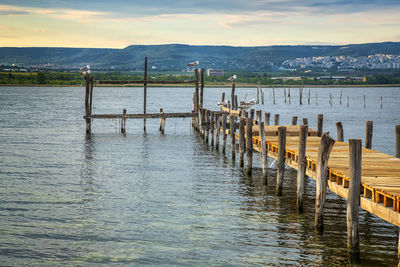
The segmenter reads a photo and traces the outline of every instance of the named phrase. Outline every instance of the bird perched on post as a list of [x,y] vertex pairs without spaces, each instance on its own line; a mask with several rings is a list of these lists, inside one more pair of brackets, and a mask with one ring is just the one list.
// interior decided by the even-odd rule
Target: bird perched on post
[[236,81],[237,76],[235,75],[234,75],[230,77],[229,76],[228,81],[232,81],[232,82]]
[[196,67],[198,64],[199,66],[199,61],[193,61],[195,62],[188,63],[187,66]]
[[83,75],[90,74],[91,73],[90,66],[90,65],[85,66],[87,67],[80,68],[80,70]]

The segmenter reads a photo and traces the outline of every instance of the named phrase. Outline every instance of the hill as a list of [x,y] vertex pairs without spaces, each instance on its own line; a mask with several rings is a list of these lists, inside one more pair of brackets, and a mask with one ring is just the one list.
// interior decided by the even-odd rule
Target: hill
[[268,46],[246,47],[220,46],[198,46],[178,44],[156,45],[134,45],[121,49],[72,48],[51,48],[47,47],[27,48],[4,47],[0,48],[0,64],[5,65],[15,64],[20,65],[40,65],[49,64],[73,68],[90,64],[93,68],[104,69],[116,68],[130,70],[143,69],[143,60],[146,55],[149,59],[149,67],[158,70],[181,70],[186,68],[186,64],[198,59],[202,68],[218,68],[229,70],[270,71],[285,60],[300,57],[325,56],[365,56],[378,53],[400,55],[400,42],[386,42],[381,43],[354,44],[337,46],[320,45]]

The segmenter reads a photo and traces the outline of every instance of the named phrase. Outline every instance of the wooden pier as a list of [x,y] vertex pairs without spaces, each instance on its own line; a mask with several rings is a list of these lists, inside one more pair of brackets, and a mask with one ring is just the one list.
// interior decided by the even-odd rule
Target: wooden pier
[[[89,135],[91,131],[91,120],[96,119],[121,119],[121,132],[126,133],[126,119],[143,119],[160,118],[160,132],[164,134],[165,118],[177,118],[192,117],[192,125],[207,145],[211,139],[211,145],[215,147],[217,152],[226,153],[227,136],[230,136],[231,155],[234,160],[237,149],[239,154],[240,167],[245,168],[247,175],[252,175],[253,150],[261,153],[264,184],[269,183],[272,178],[268,174],[266,160],[267,156],[277,161],[276,193],[279,197],[282,193],[282,185],[285,181],[284,175],[285,165],[298,170],[297,185],[297,202],[299,213],[302,209],[305,187],[304,180],[306,176],[316,180],[315,227],[319,233],[323,234],[323,211],[327,188],[348,201],[347,210],[348,250],[350,260],[358,261],[359,256],[358,209],[359,207],[371,213],[396,226],[400,227],[400,126],[395,126],[396,140],[396,157],[391,156],[371,149],[373,122],[366,122],[366,148],[361,148],[361,139],[351,139],[349,143],[343,142],[343,130],[341,122],[337,122],[338,141],[333,140],[328,133],[323,133],[323,115],[319,114],[317,120],[318,130],[308,128],[308,119],[302,118],[302,125],[297,125],[297,117],[292,117],[292,125],[284,126],[279,126],[279,114],[274,115],[274,125],[270,125],[271,114],[266,112],[262,121],[262,111],[247,110],[238,106],[237,96],[235,94],[235,82],[232,86],[231,99],[225,102],[225,92],[222,96],[220,107],[214,111],[203,109],[204,79],[204,69],[200,71],[200,79],[198,69],[194,70],[196,80],[184,81],[194,83],[193,104],[193,111],[181,113],[164,113],[161,107],[159,113],[146,113],[147,59],[146,57],[144,81],[111,81],[112,84],[123,84],[135,82],[144,83],[144,114],[128,114],[125,109],[119,114],[92,114],[92,95],[94,82],[92,77],[86,75],[85,119],[86,123],[86,131]],[[398,248],[400,256],[400,245]]]

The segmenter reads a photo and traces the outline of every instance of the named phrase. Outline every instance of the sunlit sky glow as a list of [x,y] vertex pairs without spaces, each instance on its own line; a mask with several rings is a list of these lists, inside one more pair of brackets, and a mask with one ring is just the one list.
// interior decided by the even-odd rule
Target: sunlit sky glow
[[341,44],[395,41],[400,41],[400,0],[349,0],[345,1],[307,0],[300,1],[290,0],[173,0],[149,0],[145,1],[113,0],[80,1],[74,0],[1,0],[0,5],[0,47],[10,46],[25,47],[31,46],[66,47],[123,48],[129,45],[140,44],[158,44],[177,43],[199,45],[224,45],[243,46],[311,44]]

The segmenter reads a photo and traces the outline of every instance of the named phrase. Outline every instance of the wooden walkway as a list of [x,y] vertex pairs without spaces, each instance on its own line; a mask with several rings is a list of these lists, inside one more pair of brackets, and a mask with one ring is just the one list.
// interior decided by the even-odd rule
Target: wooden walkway
[[[400,227],[400,159],[371,149],[362,148],[362,166],[361,189],[360,207],[395,225]],[[331,191],[346,199],[348,198],[349,176],[349,143],[341,142],[336,141],[331,152],[328,163],[328,186]],[[306,174],[315,180],[317,175],[317,158],[321,137],[317,137],[317,131],[309,128],[306,146],[306,155],[307,165]],[[285,160],[287,166],[298,169],[298,159],[299,137],[300,125],[291,126],[285,126],[287,131],[286,138],[286,155]],[[268,152],[268,156],[277,160],[278,154],[278,126],[264,126]],[[253,149],[261,153],[261,140],[259,134],[259,125],[253,124]],[[235,116],[239,114],[238,110],[231,110],[222,106],[222,111]],[[239,134],[235,134],[237,140],[239,140]]]

